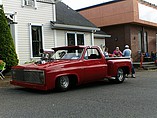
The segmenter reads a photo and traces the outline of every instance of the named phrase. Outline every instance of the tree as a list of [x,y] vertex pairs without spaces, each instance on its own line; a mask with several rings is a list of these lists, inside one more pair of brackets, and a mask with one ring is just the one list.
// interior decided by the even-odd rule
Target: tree
[[14,66],[18,64],[17,54],[16,53],[13,39],[11,34],[10,29],[8,25],[8,23],[4,13],[3,7],[4,6],[0,5],[0,55],[3,61],[6,62],[6,66],[7,70],[10,70],[12,66]]

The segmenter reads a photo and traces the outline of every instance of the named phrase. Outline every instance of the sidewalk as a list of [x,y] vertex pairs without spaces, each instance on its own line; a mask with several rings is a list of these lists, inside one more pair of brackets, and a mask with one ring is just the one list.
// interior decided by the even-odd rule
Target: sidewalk
[[11,76],[7,76],[9,75],[5,76],[5,79],[1,80],[0,78],[0,87],[5,87],[10,86],[10,84]]

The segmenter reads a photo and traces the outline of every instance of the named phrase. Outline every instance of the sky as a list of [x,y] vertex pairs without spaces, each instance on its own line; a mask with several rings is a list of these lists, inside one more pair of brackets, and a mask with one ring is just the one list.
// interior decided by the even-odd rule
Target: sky
[[[83,8],[94,5],[101,3],[111,1],[115,1],[113,0],[60,0],[63,2],[73,9],[75,10]],[[149,2],[157,5],[157,0],[144,0]]]

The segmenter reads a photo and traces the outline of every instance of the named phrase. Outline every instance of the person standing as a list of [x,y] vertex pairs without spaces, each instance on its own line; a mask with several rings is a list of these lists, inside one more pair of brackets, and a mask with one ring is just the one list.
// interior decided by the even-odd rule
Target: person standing
[[119,47],[115,47],[117,48],[113,51],[113,55],[117,57],[121,57],[122,56],[122,52],[120,51]]
[[109,57],[108,48],[106,46],[104,50],[104,55],[105,57]]
[[132,68],[132,77],[135,78],[135,70],[133,64],[133,62],[131,56],[131,52],[132,54],[131,48],[130,50],[128,45],[125,45],[125,48],[123,52],[123,57],[127,57],[131,58]]

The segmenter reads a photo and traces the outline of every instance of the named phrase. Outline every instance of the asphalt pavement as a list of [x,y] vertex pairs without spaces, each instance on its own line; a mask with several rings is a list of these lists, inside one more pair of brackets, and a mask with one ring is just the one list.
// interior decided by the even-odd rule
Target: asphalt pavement
[[66,92],[48,91],[50,92],[40,91],[34,90],[16,86],[0,87],[0,96],[1,94],[0,101],[0,118],[156,118],[157,116],[157,88],[156,83],[157,85],[157,80],[156,76],[157,74],[157,70],[136,70],[136,78],[129,78],[121,84],[111,84],[108,80],[100,81],[84,85],[79,86],[71,89]]

